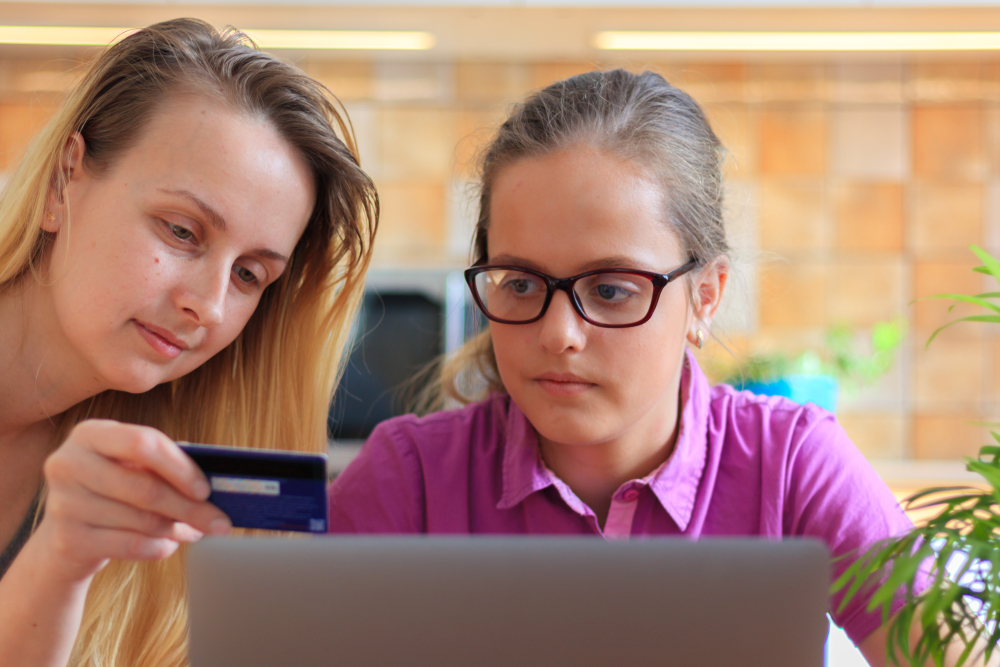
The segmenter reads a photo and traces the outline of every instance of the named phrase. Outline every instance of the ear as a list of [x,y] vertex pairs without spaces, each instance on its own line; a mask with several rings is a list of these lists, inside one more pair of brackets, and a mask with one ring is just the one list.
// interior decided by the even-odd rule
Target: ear
[[68,209],[66,205],[66,190],[70,183],[79,180],[82,174],[82,162],[85,150],[85,144],[82,135],[78,132],[74,132],[68,137],[64,146],[56,172],[52,174],[46,201],[46,209],[41,225],[45,231],[54,233],[59,231],[67,218]]
[[[729,265],[725,258],[718,258],[702,269],[695,278],[693,307],[694,313],[687,336],[688,341],[695,346],[700,348],[720,304],[728,279],[729,271]],[[699,341],[699,332],[702,334]]]

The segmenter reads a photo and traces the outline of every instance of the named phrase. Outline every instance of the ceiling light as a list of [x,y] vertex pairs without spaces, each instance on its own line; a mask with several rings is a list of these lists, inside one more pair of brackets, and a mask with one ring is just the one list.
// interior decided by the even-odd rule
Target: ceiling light
[[657,31],[607,31],[596,34],[593,41],[595,48],[606,50],[730,51],[921,51],[1000,50],[1000,32],[756,32]]
[[[411,31],[364,31],[251,29],[243,31],[263,49],[384,50],[426,50],[433,47],[436,40],[431,33]],[[136,29],[119,27],[27,26],[0,26],[0,44],[96,46],[105,46],[120,39]]]

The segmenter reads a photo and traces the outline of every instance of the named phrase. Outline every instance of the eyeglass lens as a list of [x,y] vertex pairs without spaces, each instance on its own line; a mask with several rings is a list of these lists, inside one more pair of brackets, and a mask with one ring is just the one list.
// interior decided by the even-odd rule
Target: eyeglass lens
[[[573,289],[587,317],[598,323],[615,325],[630,324],[642,320],[648,312],[653,298],[654,288],[652,281],[645,276],[629,273],[610,272],[593,274],[579,279]],[[547,284],[541,277],[528,273],[505,269],[493,269],[477,274],[474,282],[476,291],[488,314],[496,318],[513,322],[527,321],[536,318],[541,312],[546,300]]]

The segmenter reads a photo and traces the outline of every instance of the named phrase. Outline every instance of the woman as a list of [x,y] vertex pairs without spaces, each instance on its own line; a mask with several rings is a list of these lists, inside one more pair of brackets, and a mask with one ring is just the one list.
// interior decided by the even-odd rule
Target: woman
[[[817,536],[839,557],[911,527],[895,499],[829,414],[816,407],[710,385],[685,345],[702,346],[730,275],[722,213],[721,147],[696,102],[655,74],[618,71],[583,74],[549,86],[515,108],[483,155],[480,209],[474,244],[475,264],[465,273],[472,293],[491,325],[445,369],[445,390],[468,403],[464,388],[486,382],[486,400],[423,418],[399,417],[378,426],[357,458],[333,484],[330,497],[331,531],[340,532],[587,534],[620,539],[635,535],[707,535]],[[874,665],[885,662],[886,646],[880,615],[866,613],[863,595],[841,610],[836,597],[831,613]]]
[[370,255],[377,217],[377,198],[372,182],[360,168],[346,121],[324,88],[294,68],[254,49],[239,32],[221,34],[198,20],[174,20],[135,32],[104,52],[30,148],[0,197],[0,495],[0,542],[10,567],[0,581],[0,654],[5,665],[185,665],[186,617],[183,565],[177,546],[230,528],[227,517],[207,502],[208,483],[173,440],[324,452],[326,410]]

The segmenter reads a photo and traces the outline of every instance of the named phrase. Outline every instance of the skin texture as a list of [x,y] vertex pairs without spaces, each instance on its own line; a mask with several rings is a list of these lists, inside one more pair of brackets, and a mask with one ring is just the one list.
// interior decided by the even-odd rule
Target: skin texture
[[[728,277],[724,263],[714,263],[685,279],[666,285],[651,319],[641,326],[617,330],[588,325],[573,309],[567,294],[557,291],[544,317],[535,323],[517,325],[489,323],[500,374],[507,390],[538,431],[544,461],[594,510],[603,525],[615,490],[626,481],[647,475],[668,458],[676,440],[679,386],[685,342],[694,341],[698,328],[707,331]],[[666,223],[662,188],[640,168],[585,145],[541,157],[522,160],[500,171],[494,184],[488,241],[489,263],[525,266],[561,278],[595,268],[635,268],[665,273],[686,263],[689,258],[676,235]],[[557,379],[567,374],[574,376],[569,382]]]
[[[239,113],[206,96],[175,96],[164,101],[136,143],[102,174],[92,172],[83,160],[85,145],[78,134],[68,140],[63,166],[70,179],[63,191],[51,190],[45,229],[55,237],[40,268],[40,279],[27,281],[0,296],[0,472],[14,462],[17,474],[5,473],[28,500],[38,488],[43,462],[50,448],[59,413],[94,394],[111,388],[138,393],[190,372],[233,341],[254,312],[264,288],[284,272],[286,262],[306,227],[316,197],[310,169],[298,154],[268,123]],[[80,423],[43,465],[48,488],[45,518],[0,583],[0,654],[5,665],[64,665],[75,639],[89,582],[110,558],[146,560],[168,557],[181,543],[229,530],[228,518],[206,501],[210,489],[201,471],[166,436],[152,429],[99,420]],[[2,506],[6,527],[21,520],[28,505]]]

